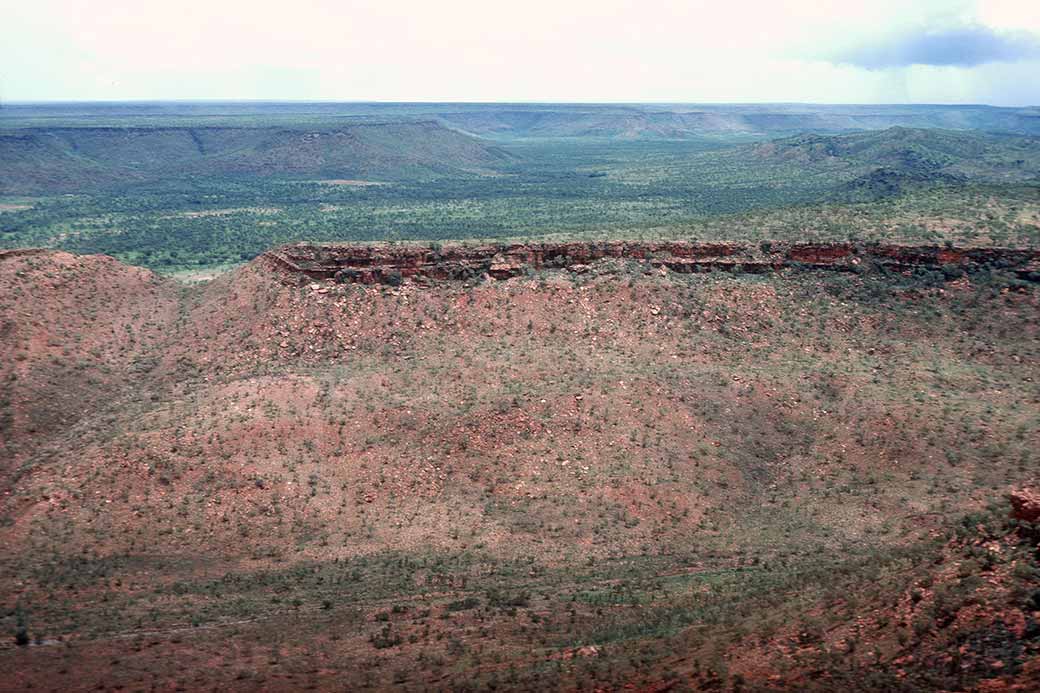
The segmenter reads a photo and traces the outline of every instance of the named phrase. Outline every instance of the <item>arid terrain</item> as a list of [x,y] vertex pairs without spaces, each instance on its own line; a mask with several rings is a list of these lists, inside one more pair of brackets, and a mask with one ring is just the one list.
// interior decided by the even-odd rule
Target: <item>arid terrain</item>
[[3,688],[13,690],[571,689],[576,690],[1037,690],[1040,679],[1040,474],[1040,301],[1036,252],[1026,247],[769,242],[707,246],[681,242],[606,244],[576,242],[553,245],[296,245],[273,250],[208,282],[190,285],[102,256],[43,250],[0,251],[0,542]]
[[1030,106],[220,102],[5,103],[0,113],[0,542],[0,690],[239,690],[1040,691],[1040,111]]
[[719,693],[1040,693],[1040,0],[525,1],[307,0],[303,2],[34,0],[0,12],[0,692]]

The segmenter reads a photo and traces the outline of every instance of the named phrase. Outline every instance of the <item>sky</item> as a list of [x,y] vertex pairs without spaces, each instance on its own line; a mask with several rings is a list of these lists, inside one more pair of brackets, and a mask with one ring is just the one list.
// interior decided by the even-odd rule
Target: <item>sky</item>
[[680,0],[299,0],[261,3],[254,0],[0,0],[0,101],[210,99],[414,101],[803,102],[826,103],[984,103],[1009,106],[1040,105],[1040,0],[776,0],[763,2]]

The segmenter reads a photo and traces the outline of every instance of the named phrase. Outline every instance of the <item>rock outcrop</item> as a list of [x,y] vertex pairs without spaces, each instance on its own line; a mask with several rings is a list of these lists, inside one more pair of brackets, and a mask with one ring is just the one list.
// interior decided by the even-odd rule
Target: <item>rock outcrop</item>
[[1013,271],[1026,280],[1040,281],[1040,250],[1001,248],[965,248],[925,246],[834,244],[791,244],[765,243],[758,245],[672,241],[612,241],[594,242],[524,243],[471,246],[467,245],[442,246],[370,244],[292,244],[266,252],[260,261],[295,282],[333,278],[340,282],[372,283],[396,283],[404,279],[459,280],[486,276],[500,280],[543,269],[587,271],[592,264],[606,260],[632,261],[681,273],[701,272],[714,270],[765,273],[790,268],[821,269],[837,271],[865,271],[878,268],[899,271],[927,268],[971,272],[989,268]]
[[1040,521],[1040,493],[1036,489],[1017,489],[1008,494],[1008,498],[1012,506],[1012,518],[1026,522],[1036,522]]

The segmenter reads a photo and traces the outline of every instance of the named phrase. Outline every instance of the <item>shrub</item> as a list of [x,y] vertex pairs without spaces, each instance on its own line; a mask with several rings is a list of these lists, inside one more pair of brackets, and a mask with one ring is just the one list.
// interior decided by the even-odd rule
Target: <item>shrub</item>
[[397,646],[403,641],[400,635],[391,631],[391,626],[387,623],[379,633],[371,636],[370,641],[376,649],[384,649]]
[[16,645],[23,647],[28,645],[30,641],[27,624],[27,618],[23,608],[19,605],[16,610],[16,626],[14,636]]
[[467,598],[449,603],[446,608],[450,612],[460,611],[472,609],[478,607],[480,604],[480,600],[475,597],[467,597]]

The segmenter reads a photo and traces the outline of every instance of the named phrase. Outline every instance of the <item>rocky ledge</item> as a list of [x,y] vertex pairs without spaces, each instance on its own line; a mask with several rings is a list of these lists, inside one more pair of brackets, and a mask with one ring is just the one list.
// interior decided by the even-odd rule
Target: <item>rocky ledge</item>
[[827,244],[786,244],[765,242],[755,245],[724,243],[613,241],[440,246],[373,244],[291,244],[263,253],[259,261],[291,282],[325,279],[358,283],[399,283],[405,279],[462,280],[478,278],[507,279],[546,269],[566,270],[574,273],[588,272],[594,264],[606,261],[634,262],[682,273],[702,272],[715,270],[762,273],[794,268],[857,272],[881,269],[907,271],[922,268],[960,273],[991,269],[1009,270],[1030,281],[1040,281],[1040,250],[1001,248],[970,248],[841,243]]

